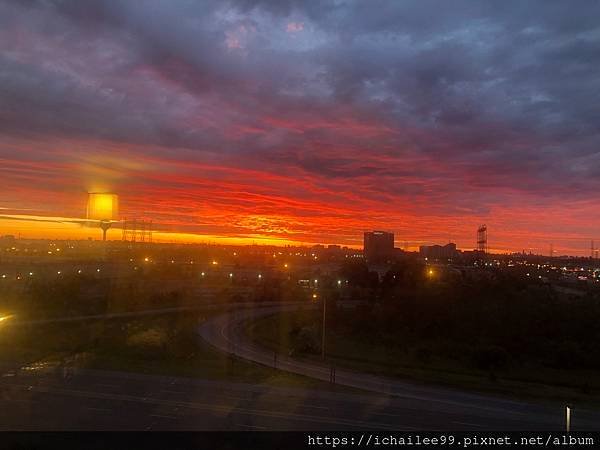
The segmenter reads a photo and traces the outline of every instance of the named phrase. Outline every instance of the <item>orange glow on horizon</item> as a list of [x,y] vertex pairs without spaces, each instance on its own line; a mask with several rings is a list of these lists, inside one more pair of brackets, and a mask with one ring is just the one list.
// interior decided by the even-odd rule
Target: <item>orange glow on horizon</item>
[[[82,240],[99,238],[98,228],[86,226],[86,184],[82,177],[93,178],[121,195],[117,198],[100,200],[97,209],[94,204],[89,217],[118,220],[119,210],[126,211],[125,217],[152,220],[154,225],[153,239],[158,242],[246,245],[304,246],[318,244],[333,244],[362,249],[362,232],[380,228],[382,224],[396,235],[396,247],[416,252],[420,246],[455,241],[458,249],[470,251],[476,247],[475,230],[483,220],[491,227],[489,250],[494,253],[527,252],[547,255],[549,243],[553,243],[555,255],[589,255],[589,244],[595,233],[594,220],[599,218],[595,199],[576,200],[562,205],[564,213],[549,223],[545,218],[554,215],[555,205],[539,202],[537,197],[520,195],[509,191],[500,193],[483,211],[473,210],[463,202],[465,185],[446,188],[440,182],[447,174],[441,163],[410,155],[400,161],[374,154],[371,164],[391,168],[398,164],[404,171],[402,176],[327,177],[316,172],[293,169],[279,171],[268,165],[245,167],[232,160],[204,161],[182,151],[185,161],[160,153],[160,147],[150,151],[131,145],[126,148],[112,142],[80,141],[64,142],[60,151],[43,143],[14,141],[10,144],[24,155],[35,153],[59,155],[61,162],[43,163],[35,160],[3,159],[2,164],[9,169],[4,180],[6,193],[0,207],[0,235],[7,234],[32,239]],[[439,175],[426,183],[405,168],[427,167]],[[79,156],[69,149],[74,146],[96,156],[82,172]],[[106,235],[109,240],[121,240],[120,224],[116,221]],[[353,164],[358,164],[358,155],[346,155]]]

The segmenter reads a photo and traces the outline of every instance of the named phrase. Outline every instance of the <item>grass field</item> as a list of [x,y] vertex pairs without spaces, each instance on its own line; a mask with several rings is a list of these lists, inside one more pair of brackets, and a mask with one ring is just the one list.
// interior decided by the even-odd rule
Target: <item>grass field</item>
[[[600,404],[600,374],[594,372],[557,370],[543,367],[513,367],[491,374],[469,366],[462,361],[438,358],[431,358],[425,363],[416,359],[414,353],[410,353],[399,347],[386,346],[373,342],[369,342],[346,335],[338,335],[330,331],[326,337],[326,350],[328,362],[339,367],[344,367],[359,371],[395,377],[419,383],[427,383],[485,392],[492,392],[522,398],[531,398],[583,403],[596,405]],[[320,317],[317,312],[286,312],[265,317],[246,324],[245,331],[248,336],[259,344],[283,354],[289,354],[294,345],[290,336],[291,329],[300,322],[314,321],[318,325]],[[321,361],[318,354],[304,354],[296,356],[302,359]]]
[[219,311],[201,312],[189,312],[173,313],[122,319],[99,320],[21,327],[3,327],[0,331],[0,360],[28,364],[44,362],[49,366],[74,365],[86,368],[124,371],[175,376],[195,377],[262,384],[307,387],[330,389],[328,384],[300,376],[279,371],[225,355],[206,344],[198,337],[196,332],[199,321],[205,320]]

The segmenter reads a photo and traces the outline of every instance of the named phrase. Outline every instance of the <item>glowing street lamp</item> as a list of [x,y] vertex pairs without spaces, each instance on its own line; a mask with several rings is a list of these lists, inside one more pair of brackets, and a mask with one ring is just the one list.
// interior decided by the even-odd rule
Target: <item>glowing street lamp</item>
[[0,316],[0,322],[3,322],[13,317],[13,315],[8,315],[4,316]]

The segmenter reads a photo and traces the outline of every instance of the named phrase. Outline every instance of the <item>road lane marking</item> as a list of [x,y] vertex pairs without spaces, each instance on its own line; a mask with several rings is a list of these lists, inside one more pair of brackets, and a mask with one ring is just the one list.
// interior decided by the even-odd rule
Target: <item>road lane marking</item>
[[265,427],[252,425],[240,424],[235,424],[235,426],[244,427],[253,429],[266,430],[267,428]]
[[104,408],[90,407],[85,407],[85,409],[94,411],[109,412],[113,412],[111,411],[113,410]]
[[306,405],[302,404],[304,405],[299,405],[299,407],[304,408],[318,409],[325,410],[329,410],[332,408],[324,406],[308,405]]
[[163,415],[155,414],[151,414],[150,417],[160,418],[164,418],[173,420],[177,420],[179,418],[175,416]]
[[486,428],[485,426],[478,424],[468,423],[456,421],[453,421],[452,423],[460,425],[472,426],[478,428]]

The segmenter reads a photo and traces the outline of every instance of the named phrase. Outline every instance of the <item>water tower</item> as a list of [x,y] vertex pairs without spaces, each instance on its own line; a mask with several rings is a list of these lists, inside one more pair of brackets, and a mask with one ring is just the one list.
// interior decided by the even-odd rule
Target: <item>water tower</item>
[[103,232],[103,241],[106,241],[106,233],[118,216],[118,195],[111,193],[88,193],[87,215],[87,219],[98,223]]

